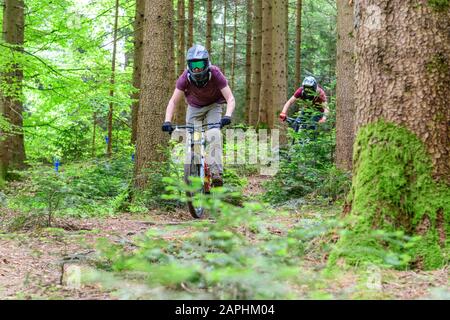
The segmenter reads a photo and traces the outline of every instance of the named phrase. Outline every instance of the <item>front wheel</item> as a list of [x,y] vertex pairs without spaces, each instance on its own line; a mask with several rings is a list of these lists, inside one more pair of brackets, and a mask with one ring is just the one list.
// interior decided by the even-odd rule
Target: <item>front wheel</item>
[[[193,199],[195,192],[205,193],[205,188],[202,182],[202,187],[198,190],[194,192],[187,191],[186,194],[188,199],[187,202],[188,208],[190,213],[194,218],[199,219],[204,216],[205,209],[200,206],[195,206]],[[202,164],[197,164],[191,163],[193,164],[186,164],[184,168],[184,177],[185,181],[188,185],[192,184],[190,177],[199,177],[204,179],[205,175],[204,168]]]

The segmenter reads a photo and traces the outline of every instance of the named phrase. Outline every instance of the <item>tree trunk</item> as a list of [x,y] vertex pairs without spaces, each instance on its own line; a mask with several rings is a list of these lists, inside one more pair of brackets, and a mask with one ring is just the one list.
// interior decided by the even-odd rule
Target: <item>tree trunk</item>
[[352,167],[352,163],[354,136],[354,117],[355,113],[354,94],[355,83],[354,54],[353,15],[353,6],[346,0],[337,0],[338,15],[337,28],[338,32],[337,55],[337,82],[336,89],[337,93],[336,102],[336,166],[342,170],[351,171]]
[[163,155],[159,150],[160,146],[165,146],[168,140],[168,136],[161,131],[160,125],[164,120],[166,106],[172,92],[173,84],[166,75],[174,73],[172,55],[167,48],[171,48],[173,41],[173,13],[172,0],[163,0],[158,3],[158,6],[146,6],[145,10],[146,14],[144,32],[144,44],[142,84],[138,122],[138,132],[135,177],[135,183],[137,188],[142,189],[146,186],[147,180],[145,170],[153,162],[159,162],[165,160]]
[[[273,104],[277,110],[282,108],[287,99],[286,54],[287,49],[286,36],[286,21],[285,23],[287,6],[286,5],[287,0],[274,0],[273,3],[272,16],[273,20],[272,45],[273,45],[272,52],[272,59],[273,73],[272,77],[273,83]],[[286,143],[286,132],[287,126],[284,125],[280,126],[276,126],[280,128],[280,143],[282,144]],[[274,117],[274,110],[272,110],[272,116]],[[274,124],[270,127],[273,128]]]
[[97,119],[97,113],[95,110],[93,113],[93,126],[92,143],[92,157],[95,158],[96,156],[96,137]]
[[235,87],[235,74],[236,64],[237,50],[236,46],[237,30],[237,16],[238,12],[237,5],[237,0],[234,0],[234,24],[233,43],[233,49],[231,71],[231,87],[234,91]]
[[193,46],[194,38],[194,0],[189,0],[188,7],[188,36],[187,49],[188,49]]
[[273,30],[272,21],[272,0],[262,0],[262,44],[261,67],[261,81],[259,110],[258,123],[258,127],[264,127],[273,128],[274,119],[272,81],[272,28]]
[[[117,40],[118,26],[119,4],[119,0],[116,0],[115,9],[114,31],[113,38],[113,50],[112,57],[111,78],[110,83],[111,87],[110,92],[110,96],[111,100],[113,99],[115,94],[114,88],[115,84],[116,57],[117,53]],[[107,153],[108,157],[112,157],[112,140],[113,120],[114,104],[112,100],[109,105],[108,124],[108,136]]]
[[251,83],[250,98],[249,125],[256,126],[258,121],[259,111],[260,92],[261,84],[261,62],[262,40],[262,4],[260,0],[254,0],[253,5],[254,10],[253,21],[252,42],[253,46],[252,51],[252,60],[251,58],[252,70]]
[[211,57],[212,49],[212,45],[211,47],[212,39],[212,21],[213,17],[212,8],[212,0],[207,0],[207,12],[206,31],[206,47]]
[[[296,87],[300,86],[301,82],[301,56],[302,34],[302,0],[297,0],[296,13],[297,17],[296,24],[296,47],[295,70],[295,85]],[[338,0],[338,4],[340,2],[348,2],[348,0]]]
[[10,124],[11,128],[5,135],[0,131],[0,185],[2,185],[7,173],[11,169],[22,169],[25,165],[25,155],[22,111],[23,113],[22,93],[23,70],[19,63],[14,61],[14,51],[22,52],[24,41],[24,29],[25,25],[24,4],[23,0],[7,0],[4,2],[3,21],[3,40],[8,44],[14,47],[11,51],[9,70],[1,74],[1,82],[4,82],[4,87],[0,86],[0,111],[6,121]]
[[247,36],[246,43],[246,79],[245,112],[245,123],[249,124],[250,100],[251,83],[252,67],[251,63],[252,55],[252,28],[253,4],[252,0],[247,0],[247,14],[246,25],[247,28],[246,32]]
[[225,75],[226,73],[226,41],[227,23],[227,0],[224,0],[224,9],[223,28],[223,40],[222,59],[222,71]]
[[[177,14],[178,26],[177,56],[177,76],[180,76],[184,71],[186,67],[185,50],[186,43],[185,38],[185,7],[184,0],[178,0]],[[174,120],[178,123],[185,123],[186,109],[185,103],[186,102],[182,101],[177,105]]]
[[[356,49],[356,127],[358,134],[355,144],[352,193],[350,199],[351,215],[357,217],[347,233],[340,239],[335,250],[330,258],[332,263],[341,257],[350,262],[361,261],[361,249],[366,248],[365,261],[383,263],[386,250],[390,250],[401,257],[408,256],[412,259],[403,263],[408,266],[426,269],[440,268],[446,263],[445,250],[450,224],[450,133],[449,129],[450,113],[448,106],[448,85],[450,81],[450,8],[448,4],[440,4],[410,0],[383,0],[371,1],[371,7],[364,0],[355,1]],[[388,237],[373,236],[373,229],[382,229],[391,237],[400,231],[409,236],[422,236],[410,247],[402,247],[389,241]]]
[[[141,84],[141,74],[142,56],[143,34],[144,31],[143,28],[145,9],[145,0],[136,0],[136,9],[134,27],[134,32],[135,36],[134,43],[134,57],[133,82],[133,86],[138,90],[140,90]],[[139,91],[136,92],[132,94],[132,99],[136,101],[134,101],[132,107],[132,145],[136,145],[137,127],[137,120],[139,104]]]
[[285,18],[284,23],[285,21],[285,26],[286,34],[285,32],[286,54],[286,60],[285,58],[286,66],[286,80],[288,84],[289,82],[289,49],[290,45],[289,38],[289,0],[286,0],[285,3],[285,11],[284,9],[285,14]]

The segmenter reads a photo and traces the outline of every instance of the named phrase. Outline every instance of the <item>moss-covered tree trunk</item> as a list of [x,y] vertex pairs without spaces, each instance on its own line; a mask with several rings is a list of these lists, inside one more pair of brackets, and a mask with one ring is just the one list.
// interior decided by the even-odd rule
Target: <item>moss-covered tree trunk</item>
[[3,184],[8,170],[13,169],[20,169],[24,167],[25,159],[25,153],[23,129],[23,119],[22,114],[23,110],[22,97],[22,91],[23,71],[20,65],[13,59],[15,58],[14,51],[21,51],[24,43],[24,26],[25,28],[24,3],[22,0],[5,0],[3,10],[3,39],[11,48],[10,62],[6,71],[2,72],[0,80],[3,84],[0,83],[0,110],[3,117],[9,125],[8,132],[0,132],[0,186]]
[[160,152],[160,148],[165,146],[168,140],[168,136],[161,131],[161,125],[164,121],[165,109],[172,93],[174,85],[171,78],[166,75],[174,74],[173,54],[170,52],[173,44],[173,9],[171,0],[159,1],[158,6],[146,6],[145,13],[143,60],[143,68],[138,123],[137,146],[135,176],[135,186],[141,189],[145,187],[147,182],[145,171],[153,162],[164,161],[164,155]]
[[[140,90],[141,84],[141,74],[143,38],[144,28],[145,0],[137,0],[136,5],[134,27],[134,55],[133,62],[134,66],[133,73],[133,86],[138,90]],[[134,146],[136,142],[137,130],[137,120],[139,104],[139,91],[132,94],[132,99],[136,100],[132,103],[132,143]]]
[[[363,260],[381,263],[392,262],[427,269],[442,267],[448,260],[450,201],[449,183],[450,173],[450,111],[448,100],[448,92],[450,80],[450,10],[449,1],[378,0],[372,1],[356,1],[355,21],[356,29],[356,102],[357,108],[356,123],[358,132],[354,153],[354,175],[349,209],[353,226],[340,239],[330,261],[335,262],[341,257],[351,262],[359,263]],[[409,236],[421,236],[417,239],[402,239],[402,234]],[[382,229],[382,233],[373,230]]]
[[337,64],[336,69],[337,73],[336,98],[336,166],[342,170],[351,171],[352,167],[352,160],[354,137],[354,124],[355,106],[354,102],[355,80],[354,51],[353,7],[348,0],[337,0],[338,13],[337,20],[338,39],[337,46]]

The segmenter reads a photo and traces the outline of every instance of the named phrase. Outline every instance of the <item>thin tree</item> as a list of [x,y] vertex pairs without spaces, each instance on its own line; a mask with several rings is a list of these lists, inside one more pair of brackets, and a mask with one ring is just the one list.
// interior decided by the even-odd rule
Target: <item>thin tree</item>
[[251,61],[252,69],[250,95],[250,109],[248,113],[249,125],[256,126],[258,121],[259,111],[260,94],[261,84],[261,62],[262,40],[262,2],[259,0],[254,0],[253,4],[252,39],[252,57]]
[[11,48],[7,70],[1,74],[1,82],[5,83],[0,88],[0,112],[4,119],[8,123],[10,128],[7,132],[0,132],[0,187],[5,179],[7,172],[12,169],[20,169],[24,168],[25,158],[25,153],[23,127],[23,116],[22,91],[23,71],[21,65],[16,61],[14,52],[22,52],[24,43],[24,30],[25,26],[24,1],[20,0],[5,0],[3,8],[3,41]]
[[116,58],[117,52],[117,41],[118,27],[119,5],[119,0],[116,0],[115,5],[115,9],[113,39],[113,47],[112,60],[111,73],[110,86],[111,84],[110,93],[110,98],[111,100],[109,104],[108,123],[108,134],[107,153],[108,157],[112,157],[112,141],[113,119],[114,105],[113,101],[115,93],[114,87],[115,85]]
[[135,19],[134,24],[134,57],[133,61],[134,65],[133,72],[133,86],[137,91],[132,94],[132,98],[134,101],[132,105],[132,144],[135,145],[136,143],[137,127],[137,120],[139,104],[139,93],[141,85],[141,73],[142,57],[143,35],[144,30],[143,29],[145,9],[145,0],[137,0],[136,3]]
[[222,57],[222,70],[225,74],[226,72],[226,43],[227,23],[227,0],[224,0],[224,7],[223,26],[223,38]]
[[212,21],[213,17],[212,6],[212,0],[207,0],[206,5],[207,3],[207,10],[206,29],[206,48],[208,51],[211,56],[212,50],[212,45],[211,47],[212,41]]
[[253,8],[253,0],[248,0],[247,5],[246,28],[247,26],[246,34],[247,38],[246,39],[246,79],[245,112],[245,123],[249,123],[250,102],[251,96],[250,98],[251,84],[252,66],[251,62],[252,56],[252,30]]
[[[364,251],[364,262],[385,263],[383,254],[389,252],[410,258],[404,263],[411,267],[429,269],[442,268],[447,261],[446,246],[448,240],[450,185],[450,111],[448,105],[448,85],[450,81],[449,63],[450,59],[450,5],[434,2],[424,2],[419,5],[416,0],[383,0],[367,1],[357,0],[355,4],[355,15],[356,89],[355,96],[357,137],[355,143],[352,194],[346,210],[350,215],[348,232],[342,236],[330,258],[330,264],[338,260],[359,263]],[[415,241],[398,249],[401,234],[417,237]],[[374,233],[374,229],[383,229],[382,235]]]
[[160,0],[157,6],[146,6],[145,10],[146,16],[144,28],[143,72],[142,77],[138,125],[137,147],[135,173],[135,184],[137,188],[142,189],[147,185],[146,170],[153,162],[159,162],[164,160],[164,154],[160,152],[160,148],[166,144],[168,140],[168,136],[162,132],[159,124],[162,124],[164,120],[165,108],[170,97],[173,87],[173,83],[167,74],[174,73],[174,64],[172,60],[172,54],[169,49],[173,43],[173,8],[171,0]]
[[[177,13],[178,40],[177,43],[177,71],[176,73],[178,77],[184,72],[186,64],[185,57],[185,48],[186,44],[185,37],[185,5],[184,0],[178,0]],[[185,121],[186,111],[185,102],[180,102],[176,109],[176,112],[174,118],[176,122],[182,123]]]
[[262,0],[262,43],[261,66],[261,83],[259,105],[258,126],[273,128],[274,120],[273,98],[272,63],[273,65],[272,54],[272,33],[273,29],[272,20],[272,5],[273,1],[269,0]]
[[286,80],[288,84],[289,82],[289,56],[289,49],[290,45],[289,44],[290,40],[289,35],[290,37],[289,30],[289,0],[286,0],[285,3],[285,8],[284,13],[285,11],[285,16],[284,23],[285,21],[285,26],[286,34],[285,32],[286,54],[285,62],[286,64]]
[[355,112],[354,95],[355,81],[354,77],[355,73],[354,64],[353,8],[348,0],[337,0],[337,7],[338,11],[337,22],[338,39],[337,46],[337,65],[336,69],[337,73],[336,98],[336,163],[337,167],[343,170],[350,171],[352,167],[352,158],[354,138],[354,116]]
[[[286,20],[286,12],[287,8],[286,4],[287,0],[273,0],[272,19],[273,26],[272,37],[272,60],[273,72],[272,76],[273,84],[273,104],[275,108],[281,108],[287,100],[286,54],[287,50],[286,35],[287,32],[285,18]],[[281,143],[286,142],[286,126],[281,126],[281,130],[280,135]],[[274,115],[274,110],[272,110],[272,118]]]
[[234,22],[233,43],[232,59],[231,72],[231,87],[234,91],[235,87],[235,74],[236,66],[237,50],[236,46],[237,34],[237,27],[238,29],[237,23],[238,9],[237,0],[234,0]]
[[188,49],[193,46],[194,38],[194,0],[189,0],[188,5],[188,34],[187,49]]
[[[296,34],[296,40],[295,45],[296,43],[295,70],[295,86],[299,86],[301,82],[301,57],[302,35],[302,0],[297,0],[296,9],[296,28],[295,26]],[[345,2],[345,0],[344,0],[340,2]],[[338,0],[338,4],[340,1]]]

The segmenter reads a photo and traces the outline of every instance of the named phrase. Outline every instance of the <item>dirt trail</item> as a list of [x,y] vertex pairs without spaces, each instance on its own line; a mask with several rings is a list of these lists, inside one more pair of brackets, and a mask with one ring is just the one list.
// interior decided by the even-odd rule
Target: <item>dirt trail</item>
[[[169,225],[179,226],[166,235],[171,239],[179,239],[189,235],[192,230],[189,224],[192,220],[187,212],[183,210],[175,212],[161,214],[155,211],[142,215],[125,214],[115,217],[92,219],[64,219],[66,224],[72,226],[73,230],[53,229],[45,229],[40,231],[5,234],[0,233],[0,299],[117,299],[114,295],[98,285],[84,285],[78,289],[72,289],[67,287],[62,280],[62,275],[70,260],[80,260],[87,259],[95,253],[96,242],[100,238],[106,238],[114,242],[124,244],[131,244],[134,237],[144,233],[149,229],[158,230]],[[432,286],[448,287],[448,269],[428,273],[402,272],[389,271],[382,277],[389,280],[383,283],[383,294],[380,298],[412,299],[426,297],[430,292]],[[334,283],[329,289],[331,294],[337,295],[341,291],[349,290],[357,285],[354,275],[348,274]],[[248,195],[257,195],[263,191],[261,184],[265,179],[257,177],[249,177],[249,184],[244,192]],[[287,225],[295,224],[301,216],[308,213],[295,211],[290,217],[283,216],[276,223]],[[312,275],[324,262],[305,259],[305,267],[311,270]],[[306,288],[297,288],[301,295]]]

